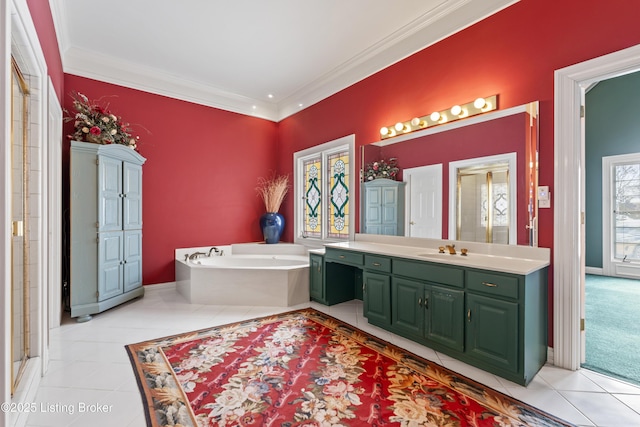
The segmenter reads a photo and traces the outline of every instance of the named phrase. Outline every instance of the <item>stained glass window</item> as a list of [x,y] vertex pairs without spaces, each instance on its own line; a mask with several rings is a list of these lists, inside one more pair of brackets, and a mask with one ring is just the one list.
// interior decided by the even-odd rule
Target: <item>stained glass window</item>
[[352,212],[350,207],[352,195],[349,190],[355,185],[352,160],[354,156],[354,148],[355,142],[354,135],[350,135],[294,153],[294,188],[297,195],[294,202],[296,217],[294,224],[295,241],[300,243],[304,239],[315,239],[321,241],[338,241],[352,239],[354,234],[350,217]]
[[349,180],[349,151],[341,151],[328,155],[327,159],[329,192],[328,227],[327,237],[334,238],[344,239],[349,237],[349,190],[348,186]]
[[306,237],[322,238],[322,222],[323,218],[322,211],[322,158],[320,156],[303,161],[304,200],[303,211],[303,235]]

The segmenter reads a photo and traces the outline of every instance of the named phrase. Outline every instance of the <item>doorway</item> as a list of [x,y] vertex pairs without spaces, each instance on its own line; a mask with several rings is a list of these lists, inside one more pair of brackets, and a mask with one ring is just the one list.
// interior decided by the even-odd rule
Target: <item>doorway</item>
[[554,318],[553,335],[554,339],[553,362],[557,366],[573,370],[579,369],[584,349],[585,340],[581,320],[584,316],[585,240],[585,188],[584,121],[580,113],[584,104],[585,92],[594,83],[640,70],[640,45],[555,71],[554,148],[554,187],[556,196],[554,200],[554,235],[553,308]]

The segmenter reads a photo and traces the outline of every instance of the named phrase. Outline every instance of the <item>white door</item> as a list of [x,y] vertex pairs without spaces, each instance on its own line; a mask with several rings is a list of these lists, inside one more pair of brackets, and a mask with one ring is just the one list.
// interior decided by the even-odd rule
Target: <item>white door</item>
[[403,180],[407,182],[406,199],[406,214],[405,235],[412,237],[435,238],[442,239],[442,164],[435,165],[405,169],[403,171]]

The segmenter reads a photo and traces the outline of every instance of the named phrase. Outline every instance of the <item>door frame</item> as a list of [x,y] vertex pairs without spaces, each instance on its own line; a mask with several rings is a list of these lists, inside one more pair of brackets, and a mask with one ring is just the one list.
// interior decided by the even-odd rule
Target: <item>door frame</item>
[[584,122],[580,113],[586,89],[592,84],[599,81],[631,73],[640,70],[640,44],[632,47],[557,70],[554,74],[554,188],[556,196],[554,201],[553,273],[553,361],[556,366],[573,370],[580,369],[583,340],[580,324],[583,317],[583,294],[585,270],[584,214],[585,210],[584,143]]

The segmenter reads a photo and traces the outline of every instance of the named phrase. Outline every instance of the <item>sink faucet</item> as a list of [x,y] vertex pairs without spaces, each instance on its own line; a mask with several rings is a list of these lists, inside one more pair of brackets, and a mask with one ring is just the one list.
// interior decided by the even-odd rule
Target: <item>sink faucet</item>
[[455,245],[453,244],[449,245],[446,245],[446,247],[451,255],[455,255],[456,253],[455,249]]

